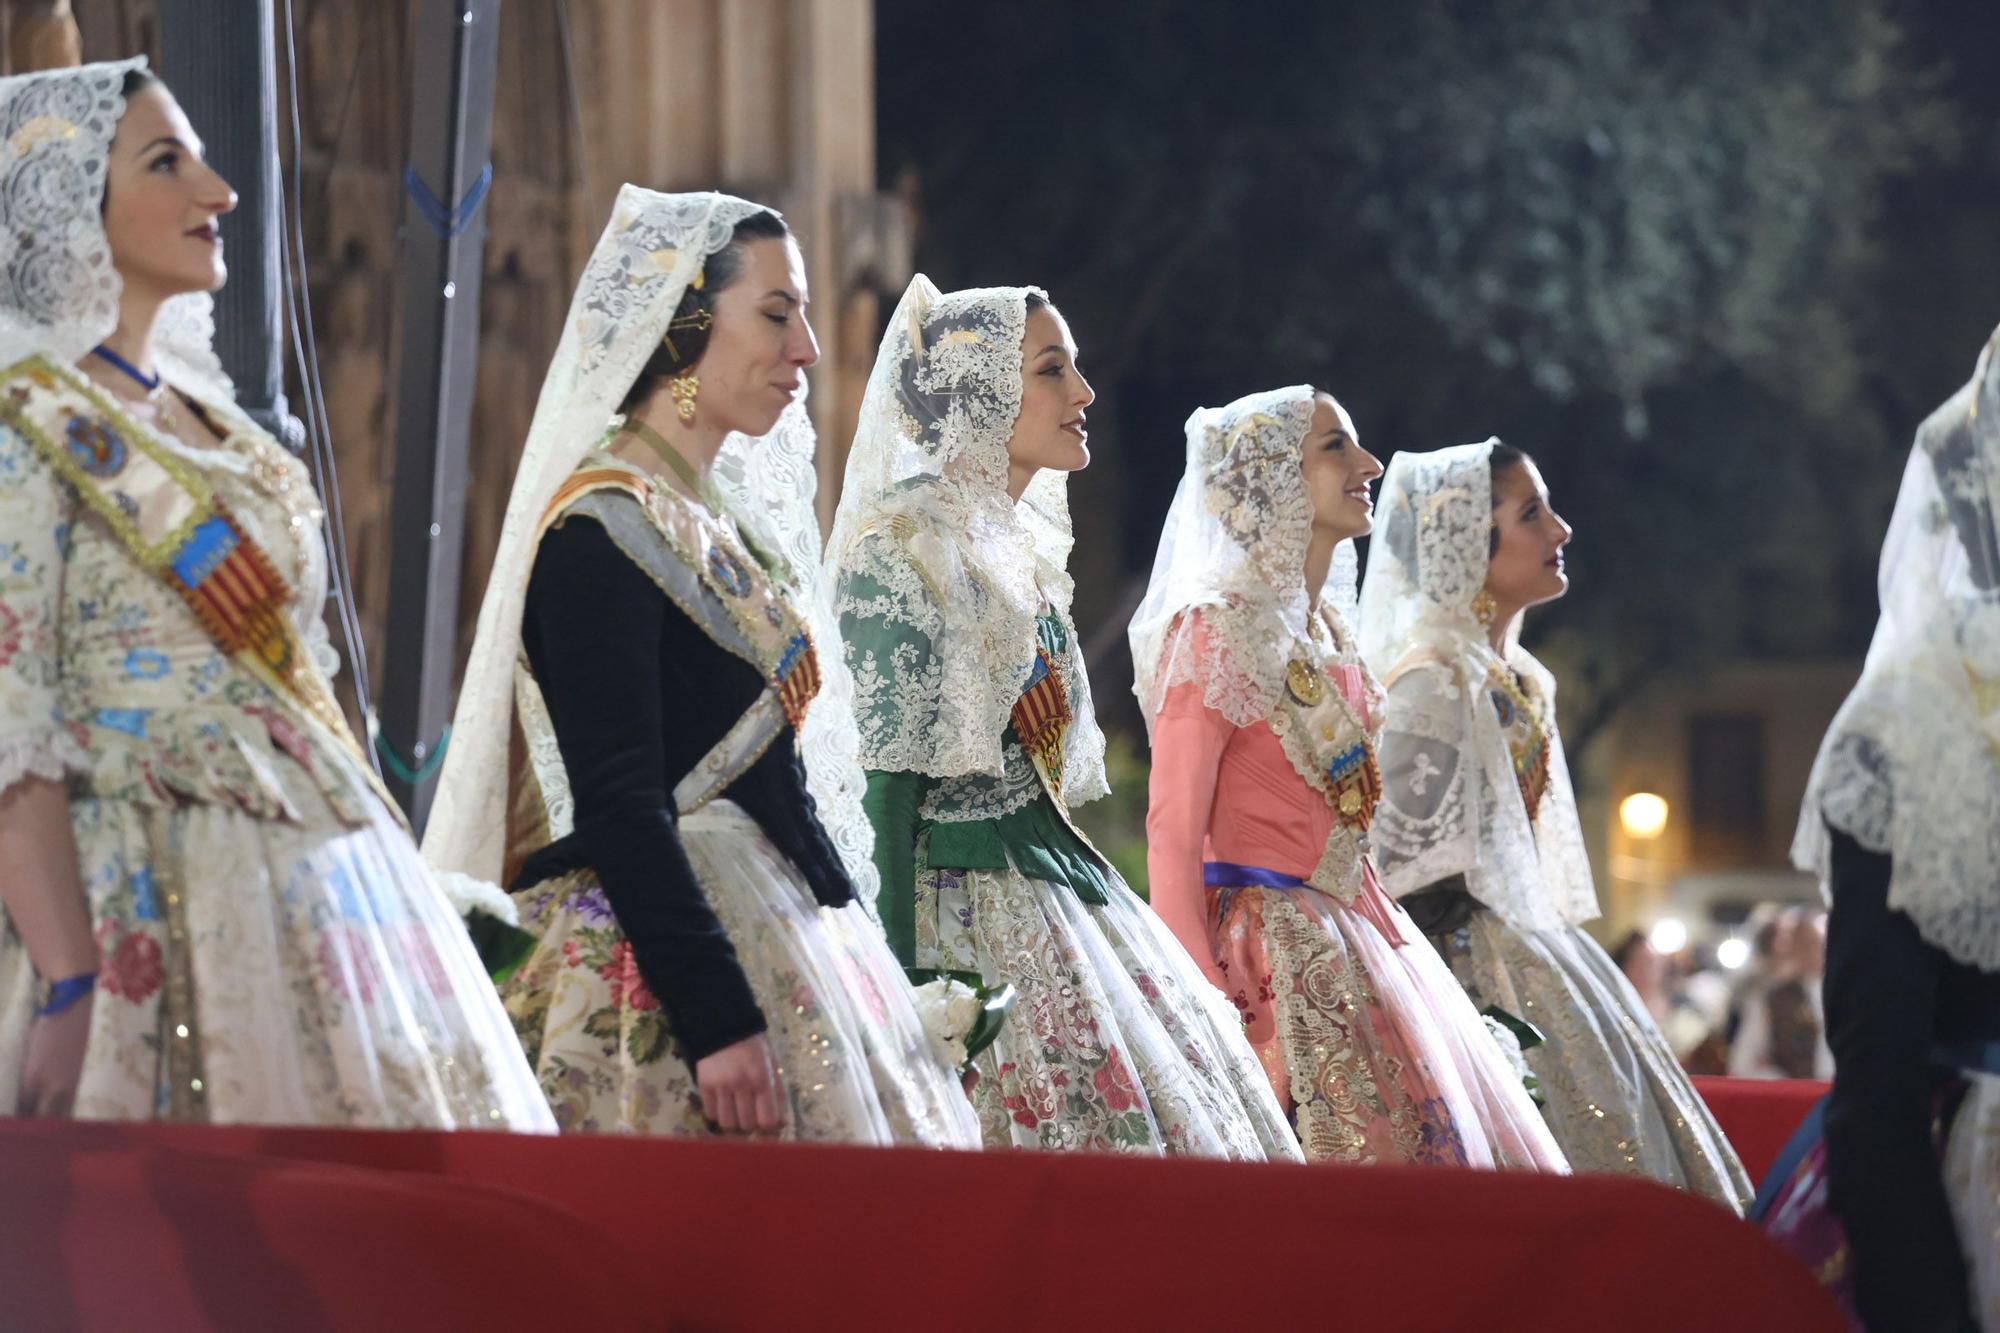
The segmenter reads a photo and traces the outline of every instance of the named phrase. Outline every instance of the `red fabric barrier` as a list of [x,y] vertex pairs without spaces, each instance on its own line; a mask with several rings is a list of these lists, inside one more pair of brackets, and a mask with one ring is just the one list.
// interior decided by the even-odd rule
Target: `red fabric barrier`
[[1760,1185],[1775,1159],[1818,1100],[1828,1092],[1829,1083],[1811,1080],[1763,1080],[1719,1077],[1695,1077],[1694,1086],[1715,1115],[1752,1178]]
[[0,1328],[11,1330],[350,1329],[447,1328],[641,1329],[633,1294],[642,1282],[604,1233],[567,1210],[514,1191],[442,1177],[164,1146],[117,1126],[0,1133]]
[[[486,1279],[500,1289],[562,1299],[577,1270],[602,1264],[601,1285],[626,1290],[653,1326],[713,1329],[941,1327],[955,1329],[1353,1326],[1362,1330],[1616,1328],[1623,1330],[1837,1330],[1842,1324],[1806,1273],[1747,1225],[1696,1198],[1625,1178],[1554,1179],[1433,1169],[1332,1169],[1024,1154],[962,1154],[652,1140],[150,1126],[69,1126],[0,1121],[0,1142],[54,1159],[119,1139],[137,1149],[168,1145],[435,1175],[524,1192],[581,1217],[586,1230],[539,1227],[535,1260],[497,1243]],[[65,1229],[66,1271],[81,1278],[99,1252],[118,1253],[116,1236]],[[411,1234],[403,1263],[420,1273],[433,1270],[433,1238]],[[540,1327],[598,1327],[577,1316],[547,1323]],[[531,1326],[525,1317],[485,1324],[486,1329]]]

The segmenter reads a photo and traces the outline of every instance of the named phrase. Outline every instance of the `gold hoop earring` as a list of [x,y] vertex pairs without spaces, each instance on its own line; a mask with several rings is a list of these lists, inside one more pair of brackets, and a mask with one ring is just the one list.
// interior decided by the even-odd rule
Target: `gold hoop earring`
[[698,376],[691,370],[669,378],[668,384],[677,417],[682,424],[692,424],[696,410],[696,401],[699,385]]
[[1471,601],[1471,609],[1474,616],[1484,626],[1491,627],[1497,614],[1498,609],[1497,602],[1489,590],[1482,588]]

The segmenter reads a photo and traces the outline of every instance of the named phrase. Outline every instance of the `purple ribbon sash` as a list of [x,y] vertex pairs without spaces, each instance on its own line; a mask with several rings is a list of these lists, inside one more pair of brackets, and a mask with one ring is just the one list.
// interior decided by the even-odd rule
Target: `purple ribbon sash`
[[1305,887],[1307,881],[1297,876],[1257,866],[1248,866],[1222,862],[1204,862],[1204,881],[1207,886],[1232,888],[1255,887],[1278,889],[1292,889]]

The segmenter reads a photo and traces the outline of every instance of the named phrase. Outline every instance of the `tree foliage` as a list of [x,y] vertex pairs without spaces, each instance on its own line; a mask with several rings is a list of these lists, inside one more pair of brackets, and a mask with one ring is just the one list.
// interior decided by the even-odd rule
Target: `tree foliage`
[[1951,145],[1951,122],[1929,79],[1908,67],[1902,35],[1875,0],[1652,5],[1643,0],[1496,0],[1475,5],[1437,1],[1401,7],[1377,39],[1379,70],[1342,107],[1335,136],[1360,150],[1366,184],[1360,221],[1383,239],[1394,273],[1420,306],[1499,367],[1519,367],[1539,390],[1560,401],[1594,386],[1619,398],[1633,434],[1645,432],[1647,392],[1719,367],[1738,368],[1805,409],[1828,417],[1853,408],[1859,376],[1854,302],[1877,256],[1876,225],[1883,185]]
[[[911,172],[921,201],[920,262],[944,284],[1043,282],[1070,317],[1101,396],[1091,413],[1096,464],[1078,480],[1080,598],[1087,612],[1108,618],[1144,575],[1181,456],[1180,422],[1194,406],[1305,378],[1335,390],[1379,455],[1501,434],[1535,454],[1578,534],[1572,596],[1531,621],[1530,635],[1557,660],[1573,750],[1649,675],[1747,652],[1853,650],[1873,619],[1867,576],[1912,420],[1883,409],[1867,305],[1885,248],[1880,212],[1890,182],[1949,160],[1957,113],[1883,0],[1405,0],[1393,5],[931,5],[885,0],[878,6],[881,157],[888,172]],[[1116,700],[1123,653],[1106,655],[1098,699]]]

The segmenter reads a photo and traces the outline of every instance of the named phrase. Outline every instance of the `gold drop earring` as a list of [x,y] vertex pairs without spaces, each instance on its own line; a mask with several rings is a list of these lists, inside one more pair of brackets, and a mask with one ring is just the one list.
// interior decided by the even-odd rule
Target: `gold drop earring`
[[[691,365],[687,370],[671,377],[668,382],[677,417],[683,425],[691,425],[695,417],[699,380]],[[688,314],[675,317],[669,323],[662,343],[677,360],[682,357],[671,336],[675,331],[694,332],[707,332],[713,325],[712,311],[699,309]],[[705,286],[705,269],[693,280],[692,289],[699,291]]]
[[668,384],[677,418],[684,425],[692,424],[696,413],[696,405],[699,383],[697,375],[691,369],[669,379]]
[[1497,602],[1489,590],[1483,587],[1472,600],[1471,609],[1474,616],[1482,625],[1490,628],[1497,614]]

